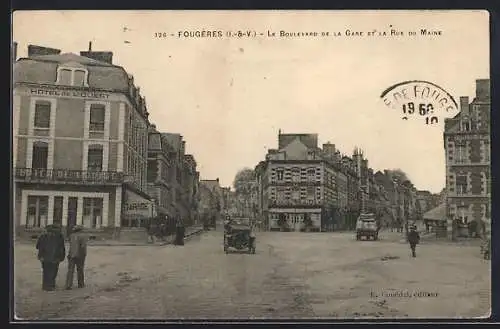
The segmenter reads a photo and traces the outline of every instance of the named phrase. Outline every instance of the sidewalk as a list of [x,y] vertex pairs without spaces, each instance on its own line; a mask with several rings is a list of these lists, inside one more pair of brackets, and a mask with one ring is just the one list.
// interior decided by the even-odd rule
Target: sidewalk
[[[172,244],[174,240],[175,236],[171,235],[166,237],[165,240],[156,239],[154,243],[149,243],[146,241],[129,241],[107,240],[88,240],[88,246],[162,246]],[[190,227],[186,228],[185,239],[187,241],[193,236],[203,233],[203,227],[200,225]],[[36,243],[36,240],[20,239],[14,239],[16,244],[32,244]]]
[[[138,241],[130,242],[126,241],[110,240],[93,240],[88,242],[88,246],[162,246],[172,244],[175,238],[175,235],[170,235],[163,240],[155,239],[155,242],[153,243],[145,241],[143,242]],[[185,239],[187,242],[190,238],[203,232],[203,228],[201,225],[197,225],[186,228]]]

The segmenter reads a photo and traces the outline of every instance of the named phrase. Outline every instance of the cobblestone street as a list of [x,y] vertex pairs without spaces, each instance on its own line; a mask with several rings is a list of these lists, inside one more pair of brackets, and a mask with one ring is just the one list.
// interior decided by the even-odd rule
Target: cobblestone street
[[[380,241],[355,241],[353,233],[258,233],[256,255],[233,253],[225,255],[222,248],[222,232],[212,231],[193,238],[183,247],[167,246],[90,246],[86,272],[87,288],[68,291],[61,290],[66,272],[65,263],[61,265],[57,292],[41,292],[41,273],[33,246],[18,243],[15,248],[16,292],[16,312],[18,317],[28,319],[141,319],[265,318],[358,317],[426,317],[485,316],[489,314],[490,263],[481,259],[478,247],[424,242],[419,246],[417,259],[411,259],[408,246],[399,242],[400,236],[394,233],[383,233]],[[412,296],[388,296],[392,293],[411,293]],[[424,294],[428,293],[434,296],[413,296],[413,292]]]

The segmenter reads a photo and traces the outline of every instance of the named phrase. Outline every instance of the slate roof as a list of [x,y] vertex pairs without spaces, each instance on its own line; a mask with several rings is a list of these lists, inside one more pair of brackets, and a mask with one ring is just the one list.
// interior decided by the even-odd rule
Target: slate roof
[[446,204],[443,203],[438,206],[430,210],[423,215],[423,218],[428,220],[445,221],[446,221]]
[[61,63],[72,62],[76,62],[85,65],[103,66],[118,67],[115,65],[111,64],[93,59],[88,57],[82,56],[72,53],[62,53],[64,54],[52,55],[41,55],[31,56],[29,59],[40,61],[44,61]]
[[13,83],[27,83],[51,85],[55,84],[57,76],[57,69],[60,65],[69,64],[75,64],[88,70],[89,76],[89,86],[96,89],[108,90],[124,92],[129,92],[129,75],[122,67],[95,60],[87,57],[81,56],[71,53],[67,53],[56,55],[47,55],[33,56],[29,58],[21,58],[14,64]]
[[279,149],[282,149],[295,140],[298,139],[305,145],[309,148],[316,149],[318,148],[318,134],[280,134],[279,137]]
[[181,135],[177,133],[162,133],[162,135],[174,149],[175,151],[179,151],[181,149],[182,145],[182,135]]

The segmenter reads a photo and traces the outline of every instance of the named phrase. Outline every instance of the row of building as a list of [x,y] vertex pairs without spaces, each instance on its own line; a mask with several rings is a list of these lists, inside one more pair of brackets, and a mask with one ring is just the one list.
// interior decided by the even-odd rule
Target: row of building
[[13,146],[15,227],[18,234],[37,232],[49,224],[58,224],[64,227],[79,225],[96,234],[118,237],[135,228],[142,227],[147,219],[159,215],[170,219],[183,218],[187,225],[198,219],[199,187],[200,178],[195,158],[186,152],[186,143],[181,134],[159,132],[150,120],[146,100],[133,78],[125,69],[113,63],[113,52],[92,51],[90,43],[89,50],[79,54],[63,53],[57,49],[32,45],[28,46],[28,57],[17,60],[14,53],[13,86]]
[[344,155],[332,144],[328,142],[318,147],[318,134],[284,134],[280,131],[278,135],[278,148],[269,150],[265,160],[260,162],[255,168],[258,189],[255,198],[259,216],[270,230],[316,230],[327,231],[349,229],[354,229],[357,218],[362,211],[375,213],[383,225],[401,227],[409,220],[416,220],[418,212],[417,196],[418,192],[411,182],[401,175],[389,170],[375,172],[370,168],[362,150],[356,148],[351,156]]
[[446,186],[440,194],[417,190],[405,176],[391,170],[377,171],[371,169],[362,151],[356,148],[351,156],[341,154],[334,144],[328,143],[318,147],[318,134],[278,134],[278,148],[269,150],[266,158],[255,167],[256,187],[250,197],[254,216],[260,218],[267,228],[273,230],[302,230],[307,227],[317,230],[353,229],[358,215],[362,211],[375,213],[383,225],[401,227],[409,221],[424,220],[436,227],[444,227],[448,237],[471,236],[471,222],[478,228],[479,234],[488,232],[491,228],[491,178],[490,79],[477,79],[476,84],[476,94],[471,102],[468,97],[460,97],[460,111],[454,118],[446,119],[443,136],[446,162]]

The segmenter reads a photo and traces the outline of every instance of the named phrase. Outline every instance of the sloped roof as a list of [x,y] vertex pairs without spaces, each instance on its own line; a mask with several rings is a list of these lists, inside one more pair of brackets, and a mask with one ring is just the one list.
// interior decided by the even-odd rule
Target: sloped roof
[[162,135],[175,150],[175,151],[179,151],[181,149],[182,143],[182,135],[181,135],[177,133],[162,133]]
[[31,56],[29,59],[40,61],[56,62],[57,63],[76,62],[85,65],[108,66],[117,66],[112,64],[111,64],[93,59],[88,57],[82,56],[72,53],[62,53],[64,54],[39,55],[35,56]]
[[279,149],[281,149],[285,147],[293,141],[297,139],[298,139],[305,145],[309,148],[317,149],[318,145],[318,135],[316,134],[280,134],[278,143],[279,145]]
[[76,64],[87,69],[89,73],[88,82],[90,87],[98,89],[123,91],[124,92],[129,90],[129,78],[128,74],[122,67],[102,62],[89,58],[70,53],[58,55],[48,55],[34,56],[30,58],[24,58],[20,59],[14,64],[13,79],[13,83],[30,83],[51,85],[55,84],[58,67],[63,64],[75,65]]
[[200,184],[208,188],[213,191],[217,190],[218,191],[220,187],[219,182],[218,180],[200,180]]
[[423,218],[428,220],[445,221],[446,221],[446,204],[443,203],[436,207],[430,210],[423,215]]

